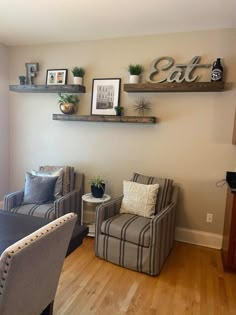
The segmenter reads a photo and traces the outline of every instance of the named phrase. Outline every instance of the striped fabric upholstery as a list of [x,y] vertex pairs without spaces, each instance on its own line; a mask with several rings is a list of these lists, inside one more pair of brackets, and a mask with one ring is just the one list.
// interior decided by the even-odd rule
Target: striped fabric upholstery
[[173,245],[174,238],[175,224],[175,209],[176,203],[172,203],[167,207],[155,217],[151,220],[151,228],[150,232],[152,236],[152,241],[150,249],[149,266],[149,270],[151,275],[155,275],[159,273],[164,263],[170,252]]
[[20,206],[10,209],[10,212],[27,215],[40,217],[43,218],[54,219],[56,218],[55,213],[54,204],[52,203],[48,203],[46,204],[39,205],[37,204],[28,204]]
[[63,168],[64,175],[63,176],[63,195],[67,194],[68,193],[74,189],[74,167],[66,166],[51,166],[45,165],[47,166],[40,166],[39,170],[44,172],[51,171],[59,170],[59,169]]
[[76,213],[77,215],[77,219],[80,224],[81,220],[81,206],[82,200],[83,188],[81,187],[79,188],[74,190],[65,195],[60,198],[55,200],[54,202],[55,216],[57,218],[67,213],[72,212]]
[[150,249],[146,247],[138,246],[135,244],[128,242],[120,241],[119,239],[105,235],[101,234],[99,238],[98,249],[99,257],[118,265],[126,268],[145,273],[150,274],[149,269],[149,257]]
[[169,179],[161,178],[154,177],[141,175],[137,173],[134,173],[132,178],[131,180],[142,184],[146,184],[150,185],[151,184],[159,184],[159,188],[158,193],[156,207],[156,214],[160,211],[170,203],[171,196],[172,190],[173,180]]
[[19,190],[21,191],[17,191],[4,196],[4,210],[10,211],[11,209],[21,205],[23,201],[24,194],[24,190]]
[[106,235],[114,237],[119,239],[122,241],[127,241],[139,245],[147,247],[150,246],[150,223],[151,219],[131,214],[119,214],[104,221],[101,226],[101,232]]
[[70,181],[71,179],[70,187],[75,188],[61,197],[57,199],[52,203],[48,203],[41,205],[34,204],[30,204],[22,205],[23,198],[24,194],[24,190],[22,190],[9,194],[4,197],[4,210],[22,214],[31,215],[45,218],[54,219],[66,214],[66,213],[73,212],[77,214],[78,222],[81,223],[81,204],[82,196],[84,192],[84,175],[81,173],[74,173],[74,169],[71,167],[70,174]]
[[52,203],[47,203],[40,205],[35,204],[31,204],[21,205],[21,203],[17,204],[13,199],[17,200],[16,194],[10,194],[5,197],[4,210],[7,210],[11,212],[28,215],[36,216],[44,218],[54,219],[59,217],[69,212],[73,212],[77,214],[79,223],[81,219],[81,210],[80,208],[82,195],[81,190],[75,190],[57,199]]
[[[119,209],[121,205],[122,197],[110,201],[104,204],[97,206],[96,211],[95,252],[96,256],[121,266],[140,272],[146,273],[153,276],[158,275],[172,248],[174,239],[175,223],[175,216],[178,193],[179,189],[177,185],[173,185],[171,191],[169,202],[165,207],[159,210],[157,214],[150,219],[131,214],[120,214]],[[162,196],[163,203],[167,203]],[[168,186],[168,183],[164,187]]]

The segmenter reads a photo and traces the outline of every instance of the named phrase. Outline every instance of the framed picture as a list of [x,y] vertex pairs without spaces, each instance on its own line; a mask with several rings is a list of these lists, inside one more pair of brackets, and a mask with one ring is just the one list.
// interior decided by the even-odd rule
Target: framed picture
[[49,69],[48,71],[47,69],[46,84],[49,85],[65,85],[67,82],[67,69]]
[[114,78],[108,79],[110,78],[107,79],[93,79],[92,95],[91,112],[92,115],[116,115],[115,109],[114,108],[119,105],[120,89],[121,78]]

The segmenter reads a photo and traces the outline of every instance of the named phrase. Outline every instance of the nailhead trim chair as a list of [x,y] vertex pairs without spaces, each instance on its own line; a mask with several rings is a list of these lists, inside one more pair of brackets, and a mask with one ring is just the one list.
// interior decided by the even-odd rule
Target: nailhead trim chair
[[75,213],[69,213],[59,218],[39,229],[33,233],[10,246],[4,251],[0,257],[0,315],[38,315],[44,312],[43,314],[52,314],[53,304],[62,267],[72,233],[77,217]]
[[128,213],[120,213],[120,209],[122,201],[122,196],[96,207],[96,213],[95,253],[98,257],[127,268],[152,275],[158,275],[166,259],[170,252],[173,245],[175,226],[175,217],[177,200],[179,188],[172,180],[146,176],[135,173],[133,176],[132,181],[144,184],[159,184],[159,189],[157,197],[156,208],[155,214],[152,218],[148,218]]

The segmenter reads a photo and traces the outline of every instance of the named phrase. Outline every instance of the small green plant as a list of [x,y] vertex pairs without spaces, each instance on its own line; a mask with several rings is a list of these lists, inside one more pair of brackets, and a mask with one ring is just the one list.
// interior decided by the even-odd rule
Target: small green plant
[[83,68],[79,67],[75,67],[71,70],[72,72],[74,77],[83,77],[85,73],[85,70]]
[[144,70],[143,66],[139,64],[130,64],[128,67],[128,71],[130,74],[131,75],[140,75]]
[[120,116],[122,113],[124,109],[124,107],[117,105],[119,106],[115,106],[114,108],[116,112],[116,114]]
[[27,78],[23,75],[21,75],[18,77],[20,81],[21,86],[22,85],[26,84],[25,83],[25,79]]
[[91,178],[90,183],[91,186],[94,186],[98,188],[102,188],[104,191],[105,180],[99,175],[97,176],[93,176],[95,177]]
[[78,96],[73,94],[63,94],[65,95],[58,94],[60,98],[58,102],[61,105],[69,103],[75,105],[77,105],[79,102]]

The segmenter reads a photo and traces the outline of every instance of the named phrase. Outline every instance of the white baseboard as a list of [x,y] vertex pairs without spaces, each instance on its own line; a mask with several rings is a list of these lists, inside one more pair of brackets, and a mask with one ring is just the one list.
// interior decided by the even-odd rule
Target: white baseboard
[[175,234],[175,240],[179,241],[193,244],[212,248],[217,249],[221,249],[222,247],[222,242],[223,236],[219,234],[210,233],[197,230],[193,230],[179,227],[176,227]]

